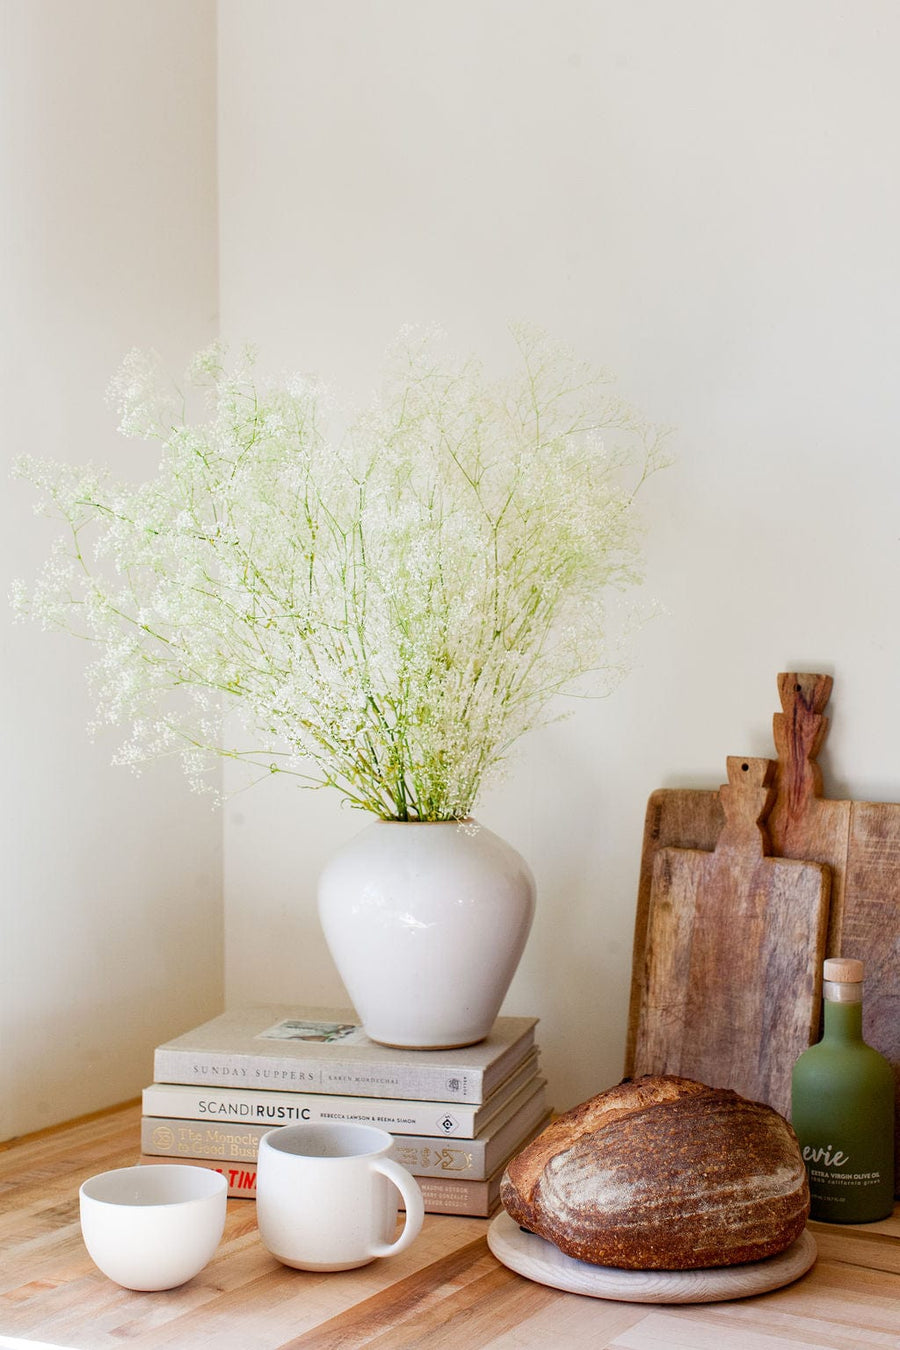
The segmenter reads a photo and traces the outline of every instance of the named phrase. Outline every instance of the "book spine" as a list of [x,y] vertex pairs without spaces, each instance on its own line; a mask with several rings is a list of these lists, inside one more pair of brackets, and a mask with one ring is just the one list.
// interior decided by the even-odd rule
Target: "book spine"
[[[525,1135],[545,1120],[542,1090],[524,1117],[517,1112],[506,1128],[500,1131],[495,1143],[490,1138],[449,1142],[432,1136],[395,1136],[389,1155],[416,1176],[446,1177],[451,1176],[469,1180],[482,1180],[523,1143]],[[141,1124],[141,1146],[144,1154],[176,1160],[182,1158],[204,1159],[219,1162],[222,1166],[255,1165],[260,1140],[269,1127],[224,1125],[209,1125],[201,1121],[143,1116]]]
[[350,1122],[377,1126],[393,1134],[426,1134],[441,1137],[473,1138],[478,1120],[479,1107],[454,1105],[452,1110],[443,1102],[399,1101],[320,1094],[220,1087],[203,1089],[181,1084],[154,1083],[143,1090],[143,1113],[148,1116],[177,1118],[223,1125],[227,1122],[265,1125],[269,1128],[290,1123]]
[[499,1189],[499,1178],[496,1182],[482,1181],[458,1181],[442,1178],[417,1177],[422,1192],[426,1213],[490,1218],[500,1206]]
[[256,1199],[256,1166],[244,1167],[203,1158],[175,1157],[142,1154],[138,1160],[140,1165],[184,1164],[209,1168],[223,1175],[228,1183],[228,1198]]
[[[499,1178],[488,1181],[470,1181],[445,1178],[417,1177],[423,1196],[426,1213],[445,1214],[473,1217],[488,1217],[495,1212],[499,1204]],[[214,1160],[182,1157],[176,1158],[144,1154],[138,1159],[141,1165],[176,1163],[208,1167],[226,1177],[229,1198],[256,1199],[256,1168],[251,1166],[231,1165]]]
[[516,1065],[534,1049],[535,1041],[534,1026],[516,1043],[511,1045],[491,1064],[484,1069],[481,1079],[481,1090],[484,1094],[482,1100],[490,1096],[506,1077],[514,1071]]
[[[445,1065],[395,1065],[376,1067],[364,1061],[349,1059],[327,1065],[318,1061],[273,1056],[264,1058],[161,1046],[154,1053],[154,1077],[157,1082],[206,1086],[215,1085],[268,1090],[289,1089],[310,1093],[370,1097],[390,1097],[403,1100],[432,1100],[479,1105],[484,1101],[484,1072],[482,1068],[469,1067],[449,1072]],[[513,1066],[505,1055],[503,1069],[509,1071]],[[491,1087],[503,1076],[494,1072]]]
[[227,1124],[219,1125],[203,1121],[143,1116],[141,1123],[141,1149],[144,1154],[175,1160],[186,1158],[210,1160],[226,1165],[241,1164],[255,1166],[257,1160],[259,1141],[269,1130],[270,1126]]
[[493,1134],[479,1139],[447,1142],[432,1138],[397,1138],[389,1155],[415,1175],[432,1176],[457,1176],[461,1178],[483,1180],[503,1164],[549,1117],[542,1087]]

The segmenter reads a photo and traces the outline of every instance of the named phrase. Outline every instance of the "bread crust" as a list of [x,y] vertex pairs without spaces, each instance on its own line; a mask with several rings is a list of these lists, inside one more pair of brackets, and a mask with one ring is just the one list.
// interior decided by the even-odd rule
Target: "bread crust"
[[675,1076],[648,1076],[608,1089],[561,1116],[509,1163],[501,1184],[501,1201],[515,1221],[581,1261],[623,1268],[681,1270],[732,1265],[763,1259],[786,1249],[802,1232],[810,1209],[807,1176],[795,1135],[787,1122],[769,1106],[749,1101],[730,1090],[714,1088]]

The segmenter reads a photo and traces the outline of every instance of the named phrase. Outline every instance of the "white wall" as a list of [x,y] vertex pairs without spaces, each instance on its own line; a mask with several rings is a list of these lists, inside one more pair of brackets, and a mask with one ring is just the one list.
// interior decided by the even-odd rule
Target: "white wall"
[[[78,0],[0,0],[0,462],[0,595],[15,576],[32,576],[56,531],[31,516],[32,491],[7,479],[7,467],[18,453],[118,463],[124,474],[139,471],[140,446],[120,439],[103,397],[109,378],[131,345],[155,346],[177,364],[216,332],[215,7],[211,0]],[[221,818],[190,793],[175,768],[158,768],[139,779],[109,765],[112,740],[89,741],[85,729],[92,711],[82,676],[84,653],[75,639],[14,625],[0,604],[0,860],[0,1139],[135,1096],[151,1076],[154,1044],[217,1011],[222,1003]]]
[[[655,786],[722,783],[726,754],[770,753],[777,671],[796,668],[834,673],[833,731],[822,757],[830,795],[900,799],[898,676],[900,349],[900,184],[896,172],[900,11],[888,0],[764,0],[737,6],[710,0],[555,0],[392,0],[326,6],[313,0],[219,0],[221,299],[225,335],[258,340],[272,365],[290,362],[365,389],[388,341],[405,321],[441,321],[458,345],[494,355],[509,318],[531,318],[620,373],[624,390],[656,418],[676,424],[678,464],[648,490],[649,591],[667,608],[636,643],[636,670],[616,695],[525,742],[506,784],[485,796],[476,814],[526,853],[540,882],[539,918],[506,1009],[538,1015],[554,1103],[565,1108],[621,1075],[634,902],[644,805]],[[338,1000],[342,992],[317,930],[313,876],[333,846],[365,822],[336,801],[275,779],[234,801],[225,818],[227,999]]]

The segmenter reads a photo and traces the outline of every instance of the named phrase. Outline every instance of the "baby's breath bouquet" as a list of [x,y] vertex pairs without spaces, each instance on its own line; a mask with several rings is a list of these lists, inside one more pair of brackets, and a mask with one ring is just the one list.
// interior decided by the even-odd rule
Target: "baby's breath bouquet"
[[516,328],[517,375],[492,382],[475,360],[442,360],[437,335],[408,332],[393,353],[382,390],[336,440],[325,426],[331,400],[313,379],[261,379],[250,352],[233,359],[217,345],[196,357],[181,395],[168,386],[154,358],[132,352],[112,387],[124,434],[159,442],[156,476],[139,486],[116,482],[107,472],[26,459],[18,470],[42,490],[41,509],[62,519],[67,528],[34,587],[15,586],[15,603],[45,623],[83,633],[97,649],[91,671],[101,720],[129,727],[116,759],[129,764],[177,752],[195,785],[201,785],[217,754],[340,789],[349,802],[389,820],[464,819],[483,780],[521,735],[550,716],[555,694],[584,690],[584,677],[614,670],[604,615],[604,592],[639,580],[639,535],[633,507],[635,492],[658,462],[662,433],[616,396],[608,378],[591,372],[540,334]]

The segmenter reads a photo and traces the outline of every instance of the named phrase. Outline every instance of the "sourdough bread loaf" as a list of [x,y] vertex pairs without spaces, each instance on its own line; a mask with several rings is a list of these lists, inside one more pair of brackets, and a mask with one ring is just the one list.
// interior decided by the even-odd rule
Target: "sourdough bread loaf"
[[622,1268],[680,1270],[733,1265],[765,1258],[786,1249],[803,1231],[809,1208],[808,1178],[791,1125],[770,1107],[746,1100],[734,1092],[671,1076],[646,1076],[608,1089],[558,1118],[509,1163],[501,1184],[502,1203],[515,1222],[555,1244],[566,1254],[586,1262]]

